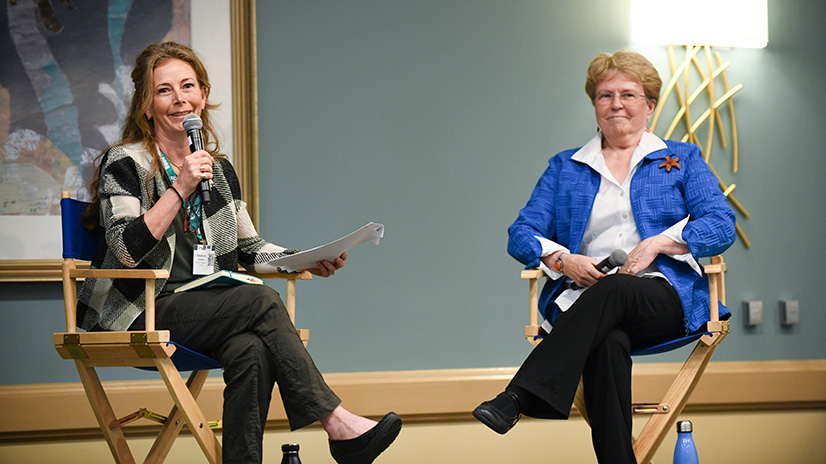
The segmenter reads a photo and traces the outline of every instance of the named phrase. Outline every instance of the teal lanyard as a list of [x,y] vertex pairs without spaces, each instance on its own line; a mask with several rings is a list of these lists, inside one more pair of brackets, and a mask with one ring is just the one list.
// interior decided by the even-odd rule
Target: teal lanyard
[[[195,202],[191,201],[189,197],[185,199],[184,204],[185,210],[188,220],[185,229],[191,232],[195,232],[197,237],[200,242],[203,242],[203,238],[200,230],[202,210],[200,196],[196,196]],[[171,163],[163,152],[159,150],[163,164],[171,183],[173,183],[177,179],[177,175],[173,169]]]

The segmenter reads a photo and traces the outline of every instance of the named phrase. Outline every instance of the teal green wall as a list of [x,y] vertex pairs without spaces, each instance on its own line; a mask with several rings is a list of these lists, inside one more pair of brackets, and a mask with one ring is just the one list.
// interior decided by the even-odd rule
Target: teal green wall
[[[628,1],[298,1],[257,1],[258,29],[261,235],[281,245],[305,248],[328,242],[372,220],[387,226],[381,245],[363,244],[353,250],[345,268],[334,277],[298,283],[298,325],[311,330],[310,352],[323,372],[516,366],[530,349],[521,334],[527,319],[527,288],[518,277],[520,265],[506,254],[507,228],[525,202],[551,154],[583,144],[596,130],[593,111],[583,90],[586,65],[599,52],[630,48],[648,55],[665,78],[670,77],[665,47],[629,44]],[[726,254],[728,301],[735,314],[731,335],[716,353],[716,361],[826,358],[822,232],[826,228],[821,133],[826,123],[823,86],[826,34],[818,18],[826,17],[826,4],[818,0],[783,2],[769,1],[770,43],[762,50],[718,49],[732,64],[727,72],[730,82],[746,86],[735,98],[741,155],[740,172],[734,177],[721,151],[714,164],[753,216],[739,221],[753,244],[748,251],[738,240]],[[58,359],[49,343],[51,333],[62,329],[61,296],[58,284],[1,284],[0,323],[9,333],[0,341],[2,384],[77,381],[73,366]],[[779,326],[779,300],[800,299],[802,324],[788,330]],[[763,300],[765,323],[753,330],[742,327],[742,300]],[[673,361],[685,356],[683,352],[638,361]],[[132,378],[142,374],[123,369],[106,378]],[[25,346],[29,354],[11,357]]]

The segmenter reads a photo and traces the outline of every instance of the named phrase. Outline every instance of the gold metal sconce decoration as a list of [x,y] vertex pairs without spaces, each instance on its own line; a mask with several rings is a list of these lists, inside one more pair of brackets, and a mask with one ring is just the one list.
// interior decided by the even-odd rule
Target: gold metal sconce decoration
[[[720,188],[741,217],[749,218],[750,214],[733,194],[736,184],[726,185],[711,162],[711,154],[717,140],[724,151],[730,152],[732,175],[738,172],[739,158],[736,120],[732,96],[744,87],[740,83],[731,88],[725,73],[731,62],[723,62],[719,53],[711,50],[711,46],[685,46],[685,57],[679,65],[675,58],[674,46],[668,45],[669,60],[672,76],[665,88],[654,114],[650,127],[651,132],[655,132],[659,118],[673,91],[679,107],[666,131],[661,137],[670,140],[682,122],[685,128],[681,141],[694,143],[700,147],[704,158],[720,183]],[[707,101],[709,107],[692,120],[692,105],[701,104],[700,101]],[[735,230],[746,247],[750,248],[751,244],[738,222]],[[730,146],[724,125],[724,115],[728,116],[731,140]],[[691,88],[691,76],[696,74],[700,81],[696,88]],[[702,127],[706,129],[704,141],[698,132]],[[701,62],[704,54],[705,67]]]

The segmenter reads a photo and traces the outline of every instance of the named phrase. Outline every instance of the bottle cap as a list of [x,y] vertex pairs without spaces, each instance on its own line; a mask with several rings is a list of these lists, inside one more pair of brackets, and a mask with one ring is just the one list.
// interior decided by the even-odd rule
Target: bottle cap
[[677,424],[677,432],[680,433],[688,433],[693,431],[693,427],[691,422],[686,420],[687,421],[679,421]]
[[299,450],[299,445],[297,444],[283,444],[282,447],[282,452],[285,453],[292,452],[297,453]]

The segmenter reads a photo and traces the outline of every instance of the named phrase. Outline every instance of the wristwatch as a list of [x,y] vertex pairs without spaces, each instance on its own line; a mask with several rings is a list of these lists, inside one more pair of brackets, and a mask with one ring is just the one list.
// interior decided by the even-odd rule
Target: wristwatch
[[567,253],[563,252],[562,251],[557,258],[554,263],[554,270],[561,273],[563,272],[562,269],[563,268],[562,264],[562,257]]

